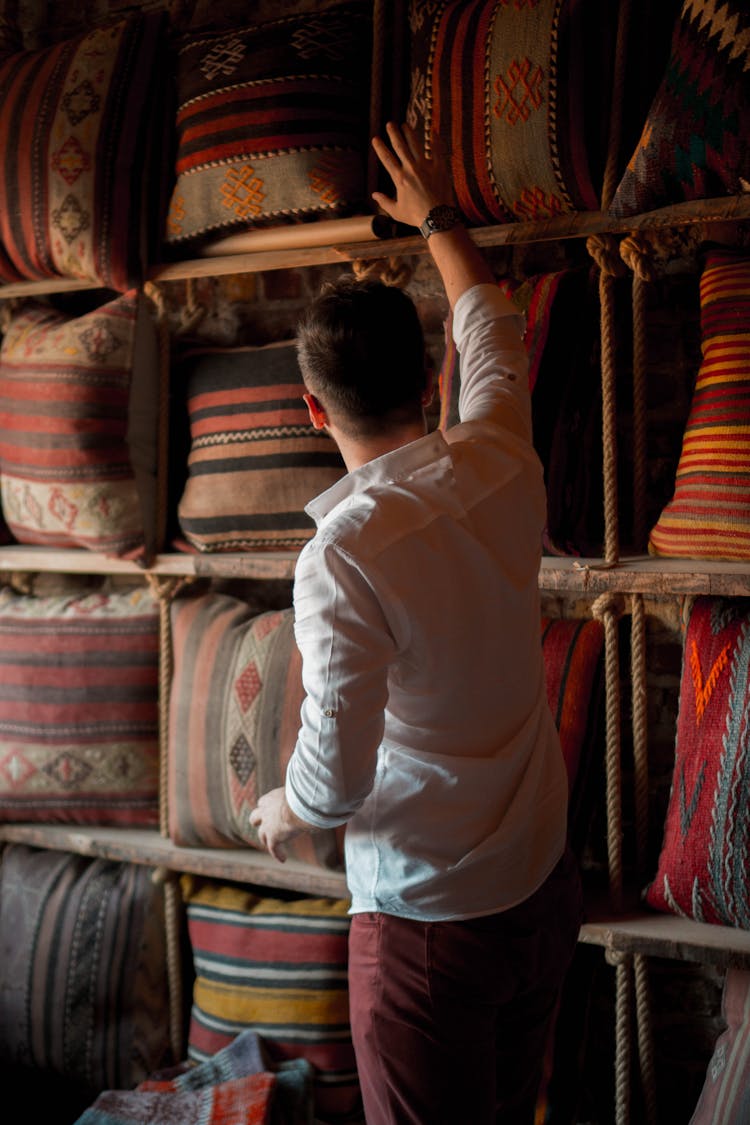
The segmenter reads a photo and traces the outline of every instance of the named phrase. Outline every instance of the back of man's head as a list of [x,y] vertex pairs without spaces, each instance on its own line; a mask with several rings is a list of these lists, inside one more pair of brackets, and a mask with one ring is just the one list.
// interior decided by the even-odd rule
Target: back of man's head
[[357,437],[371,437],[421,420],[427,373],[423,333],[413,301],[401,290],[378,281],[359,281],[350,274],[324,286],[298,324],[297,341],[299,363],[306,386],[345,433]]

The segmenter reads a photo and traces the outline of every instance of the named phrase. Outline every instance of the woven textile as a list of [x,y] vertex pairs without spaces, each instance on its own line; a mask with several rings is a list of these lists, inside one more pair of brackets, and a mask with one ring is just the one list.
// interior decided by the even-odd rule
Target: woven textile
[[176,177],[167,223],[167,241],[177,243],[218,236],[273,220],[337,214],[363,204],[369,121],[369,89],[372,49],[371,5],[360,0],[349,0],[334,7],[291,15],[227,31],[195,33],[186,38],[179,50]]
[[96,1093],[107,1087],[129,1088],[169,1061],[169,1049],[163,892],[145,867],[11,845],[5,849],[0,867],[0,1059],[8,1063],[63,1075]]
[[158,605],[148,590],[140,587],[130,592],[37,598],[16,594],[8,589],[0,590],[0,821],[32,821],[89,824],[148,825],[157,823],[158,757]]
[[733,194],[746,189],[750,174],[750,14],[743,0],[685,0],[674,28],[669,61],[645,123],[643,132],[610,207],[615,216],[625,216],[681,201]]
[[569,211],[597,209],[604,158],[614,33],[612,6],[584,0],[540,0],[534,3],[509,3],[505,0],[457,0],[427,4],[413,0],[410,17],[412,33],[412,85],[408,117],[429,149],[436,134],[449,156],[458,203],[470,223],[488,223],[515,218],[532,221]]
[[750,774],[746,720],[750,690],[750,612],[745,602],[702,597],[695,600],[686,630],[681,681],[673,779],[657,871],[646,892],[646,900],[653,908],[706,922],[750,929],[750,860],[748,854],[749,825],[747,796]]
[[0,187],[0,279],[7,281],[63,276],[88,279],[122,292],[142,280],[147,210],[142,205],[147,189],[151,207],[158,193],[153,182],[144,183],[149,174],[150,127],[160,105],[157,92],[164,72],[157,59],[162,40],[163,18],[156,14],[136,16],[40,51],[15,54],[0,63],[0,149],[3,171]]
[[650,534],[649,549],[652,554],[694,558],[741,559],[750,558],[750,259],[724,248],[708,251],[700,282],[702,356],[676,474],[675,491]]
[[70,318],[45,305],[30,302],[13,317],[0,346],[0,475],[4,518],[18,542],[58,547],[82,547],[143,562],[154,553],[157,542],[157,409],[161,374],[156,329],[144,300],[134,290],[82,316]]
[[188,1048],[189,1057],[202,1060],[226,1046],[227,1042],[245,1028],[255,1029],[277,1061],[302,1056],[315,1067],[315,1117],[349,1113],[358,1105],[359,1094],[348,1012],[347,961],[349,923],[347,902],[327,899],[282,900],[261,898],[235,887],[182,878],[196,976]]
[[290,342],[260,348],[208,349],[194,351],[185,356],[175,379],[186,395],[191,440],[187,482],[178,506],[179,524],[190,546],[205,552],[253,549],[297,549],[314,534],[314,525],[303,506],[345,474],[343,462],[331,438],[313,429],[302,397],[304,387],[297,363],[295,345]]
[[719,1036],[708,1064],[704,1085],[689,1125],[745,1125],[750,1119],[750,972],[730,967],[726,972],[722,998],[722,1016],[727,1026]]
[[[169,827],[171,839],[184,846],[259,846],[255,828],[248,821],[259,795],[284,784],[286,766],[295,746],[300,724],[300,709],[304,694],[301,676],[301,657],[294,641],[292,610],[255,615],[245,602],[225,595],[210,594],[200,598],[175,600],[172,605],[174,669],[170,702],[169,745]],[[340,867],[340,833],[328,831],[302,835],[289,843],[289,855],[322,867]]]

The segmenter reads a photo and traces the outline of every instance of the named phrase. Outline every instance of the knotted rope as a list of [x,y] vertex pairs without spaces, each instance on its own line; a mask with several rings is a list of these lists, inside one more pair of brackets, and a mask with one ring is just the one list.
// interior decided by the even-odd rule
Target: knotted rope
[[595,600],[592,606],[592,615],[603,622],[605,647],[605,685],[606,741],[605,765],[606,777],[607,847],[610,894],[613,907],[619,911],[622,905],[623,872],[622,855],[622,794],[620,676],[618,638],[618,620],[622,613],[620,601],[613,593],[605,593]]
[[650,244],[642,235],[632,234],[624,239],[620,245],[620,255],[633,274],[632,289],[633,353],[633,473],[634,543],[637,551],[645,550],[647,537],[646,514],[646,479],[647,471],[646,412],[645,397],[647,351],[646,330],[646,308],[647,286],[656,278]]
[[650,993],[648,977],[648,963],[646,957],[637,953],[633,957],[633,966],[635,982],[636,1014],[640,1073],[643,1087],[647,1125],[656,1125],[657,1119],[654,1062],[654,1053],[651,1014]]
[[170,419],[169,402],[169,392],[171,345],[164,294],[161,288],[153,282],[147,282],[144,286],[144,294],[151,303],[155,311],[158,348],[158,398],[157,445],[155,534],[157,551],[163,549],[168,517],[168,456]]
[[169,1029],[170,1043],[174,1062],[178,1063],[183,1059],[184,1051],[183,1018],[183,965],[181,935],[181,922],[182,912],[177,873],[162,867],[154,868],[152,875],[154,883],[163,885],[168,995],[169,999]]
[[404,288],[412,278],[414,270],[413,265],[406,259],[395,257],[386,258],[366,259],[355,259],[352,263],[352,271],[357,279],[361,281],[372,280],[379,280],[388,285]]
[[645,612],[643,595],[633,594],[631,598],[631,665],[630,672],[632,699],[631,707],[634,766],[635,831],[636,841],[636,865],[639,878],[645,875],[648,837],[648,809],[649,805],[648,776],[649,772],[648,755],[648,739]]
[[630,1075],[630,1042],[632,1018],[630,979],[633,957],[618,950],[607,949],[605,956],[608,963],[615,966],[615,1125],[629,1125],[630,1117],[631,1086]]

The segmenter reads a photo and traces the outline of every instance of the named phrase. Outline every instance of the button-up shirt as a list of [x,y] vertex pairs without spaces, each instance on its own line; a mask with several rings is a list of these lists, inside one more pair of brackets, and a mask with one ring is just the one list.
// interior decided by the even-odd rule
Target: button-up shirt
[[543,882],[563,852],[566,827],[567,780],[558,737],[546,698],[540,635],[538,576],[546,504],[542,470],[532,445],[527,363],[518,317],[509,314],[494,285],[479,285],[462,294],[454,308],[454,338],[461,357],[460,424],[431,433],[354,470],[307,506],[318,530],[299,556],[294,587],[295,631],[303,662],[304,699],[299,737],[287,770],[286,793],[291,810],[312,826],[331,827],[345,823],[345,862],[353,912],[378,911],[424,920],[458,919],[499,911],[523,901]]

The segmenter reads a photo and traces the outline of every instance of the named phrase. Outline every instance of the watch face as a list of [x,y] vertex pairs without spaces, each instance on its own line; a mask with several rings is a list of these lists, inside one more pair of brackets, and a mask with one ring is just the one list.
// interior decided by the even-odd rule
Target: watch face
[[439,231],[449,229],[457,223],[457,213],[453,207],[446,205],[441,205],[432,209],[428,216],[428,223],[432,230]]

